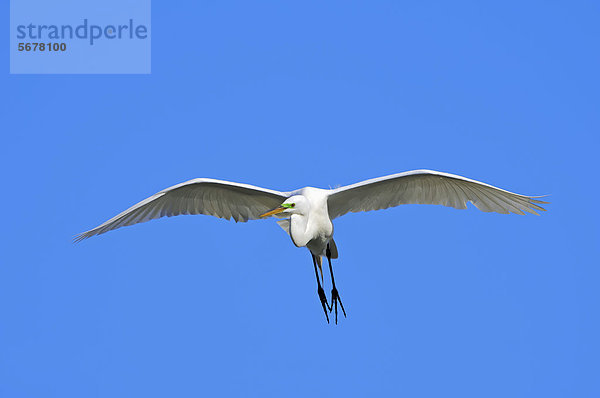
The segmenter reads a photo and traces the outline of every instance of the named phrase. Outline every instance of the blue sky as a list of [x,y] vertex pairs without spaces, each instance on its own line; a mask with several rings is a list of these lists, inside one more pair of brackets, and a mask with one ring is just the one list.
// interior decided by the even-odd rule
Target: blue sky
[[[597,160],[600,101],[599,4],[590,2],[343,2],[263,3],[185,2],[152,4],[152,75],[8,75],[8,51],[3,51],[5,73],[1,75],[3,136],[0,153],[3,181],[3,227],[0,231],[0,395],[5,397],[332,396],[591,397],[600,396],[598,293],[599,218],[592,205],[598,196]],[[309,252],[296,248],[272,220],[239,224],[204,216],[175,217],[123,229],[73,245],[71,236],[95,226],[158,190],[195,177],[213,177],[285,190],[306,186],[329,187],[420,167],[456,173],[523,194],[550,194],[548,211],[539,217],[495,214],[433,206],[404,206],[384,211],[347,215],[335,221],[335,235],[341,258],[335,261],[336,281],[349,317],[336,326],[326,324],[318,300]]]

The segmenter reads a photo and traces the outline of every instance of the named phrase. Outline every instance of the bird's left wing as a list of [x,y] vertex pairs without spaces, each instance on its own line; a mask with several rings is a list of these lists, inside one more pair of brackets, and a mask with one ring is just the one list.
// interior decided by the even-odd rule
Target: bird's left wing
[[545,210],[539,205],[545,203],[533,197],[516,194],[484,183],[456,175],[428,170],[416,170],[373,179],[342,187],[332,190],[328,197],[328,209],[331,220],[349,212],[356,212],[383,209],[404,204],[434,204],[447,206],[459,209],[466,209],[468,201],[472,203],[479,209],[485,212],[511,213],[522,214],[526,212],[537,214],[535,210]]
[[198,178],[168,188],[140,202],[95,228],[78,235],[74,238],[75,242],[119,228],[163,217],[168,217],[186,214],[204,214],[244,222],[254,219],[258,219],[260,214],[280,205],[290,194],[251,185],[218,180],[205,178]]

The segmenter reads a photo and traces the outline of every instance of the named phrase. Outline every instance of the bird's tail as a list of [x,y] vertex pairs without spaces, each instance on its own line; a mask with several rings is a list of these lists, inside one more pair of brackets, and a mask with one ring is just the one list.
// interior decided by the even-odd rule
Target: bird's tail
[[337,259],[338,257],[338,250],[334,240],[331,237],[331,240],[329,242],[329,246],[331,254],[331,258],[333,259]]

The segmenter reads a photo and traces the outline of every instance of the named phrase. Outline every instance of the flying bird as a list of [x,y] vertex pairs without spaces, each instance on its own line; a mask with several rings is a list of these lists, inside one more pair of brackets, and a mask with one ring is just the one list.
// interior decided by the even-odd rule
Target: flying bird
[[[484,212],[510,213],[523,214],[527,213],[538,214],[536,210],[546,211],[539,205],[549,203],[538,200],[539,196],[526,196],[517,194],[480,182],[453,174],[428,170],[416,170],[372,179],[354,184],[333,189],[323,189],[308,187],[288,192],[283,192],[245,184],[206,178],[198,178],[167,188],[140,202],[100,225],[75,237],[75,242],[119,228],[159,218],[188,214],[203,214],[240,222],[265,218],[272,216],[278,218],[277,223],[290,237],[296,247],[305,247],[310,251],[317,282],[317,292],[328,323],[330,313],[335,309],[335,323],[338,317],[338,303],[345,317],[345,310],[335,283],[331,260],[338,258],[338,252],[333,236],[333,220],[347,213],[384,209],[405,204],[430,204],[441,205],[466,210],[468,201]],[[330,305],[323,288],[322,256],[327,257],[332,287]]]

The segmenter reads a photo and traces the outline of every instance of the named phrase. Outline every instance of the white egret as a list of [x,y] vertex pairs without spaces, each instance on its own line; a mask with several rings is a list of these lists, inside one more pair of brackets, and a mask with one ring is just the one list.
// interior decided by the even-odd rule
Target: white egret
[[[205,178],[194,179],[168,188],[140,202],[95,228],[75,236],[75,242],[122,227],[144,222],[166,216],[170,217],[185,214],[204,214],[242,222],[273,216],[280,218],[277,222],[289,235],[295,246],[308,248],[312,256],[320,300],[328,322],[328,313],[335,309],[335,319],[337,324],[337,303],[346,316],[334,279],[331,260],[338,257],[337,247],[333,239],[333,227],[332,220],[347,213],[383,209],[404,204],[435,204],[466,210],[468,201],[484,212],[512,213],[521,214],[529,213],[538,214],[535,210],[545,210],[539,205],[545,203],[532,196],[519,195],[490,185],[453,174],[427,170],[416,170],[373,179],[334,189],[323,189],[308,187],[288,192],[282,192],[244,184]],[[330,306],[321,284],[323,278],[321,256],[327,256],[332,284],[332,301]],[[320,268],[321,280],[316,267]]]

